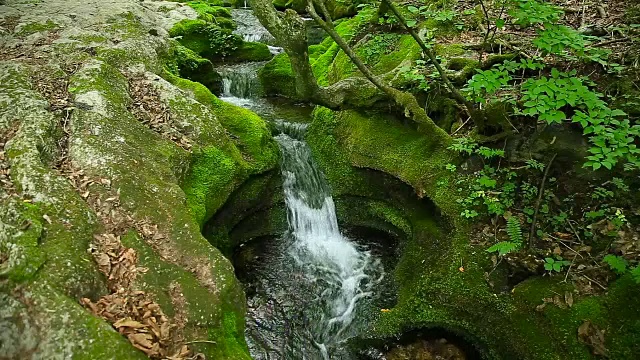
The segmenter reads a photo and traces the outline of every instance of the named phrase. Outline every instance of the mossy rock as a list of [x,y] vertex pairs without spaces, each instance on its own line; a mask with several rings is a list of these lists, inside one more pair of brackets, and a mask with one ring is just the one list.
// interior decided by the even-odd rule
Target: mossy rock
[[264,61],[271,59],[273,55],[266,44],[250,42],[244,42],[237,34],[232,34],[229,29],[223,28],[216,24],[200,19],[192,20],[186,19],[177,23],[170,31],[170,35],[178,38],[178,42],[183,46],[191,50],[198,55],[207,59],[213,62],[222,62]]
[[198,13],[199,18],[208,22],[215,22],[217,18],[224,18],[231,19],[231,10],[223,6],[221,2],[218,3],[219,5],[214,4],[208,1],[190,1],[186,3]]
[[[277,55],[260,70],[258,74],[261,82],[266,93],[270,95],[282,96],[294,99],[298,98],[295,88],[295,78],[292,71],[290,62],[285,52]],[[329,86],[328,71],[327,71],[337,55],[341,51],[338,45],[328,36],[319,44],[309,46],[309,54],[311,65],[319,85],[324,86]],[[356,17],[339,22],[336,26],[336,30],[347,42],[353,37],[359,28],[365,24],[370,12],[366,11],[362,11]]]
[[[358,1],[342,1],[330,0],[332,1],[327,1],[326,6],[332,19],[335,20],[353,16],[357,14],[357,9]],[[306,0],[273,0],[273,4],[276,9],[283,11],[287,9],[291,9],[301,14],[306,13]]]
[[49,18],[46,22],[42,23],[35,22],[26,24],[19,26],[17,32],[17,36],[26,37],[33,34],[41,32],[54,30],[59,28],[59,25],[50,19]]
[[186,19],[175,24],[169,33],[172,37],[177,37],[180,44],[193,51],[197,54],[212,61],[220,61],[235,49],[242,45],[242,39],[236,35],[232,34],[230,30],[224,29],[217,25],[201,19],[192,20]]
[[3,292],[0,287],[0,307],[3,313],[0,317],[0,326],[3,330],[0,334],[3,356],[13,359],[23,358],[25,353],[35,358],[50,359],[65,357],[83,360],[115,358],[120,359],[149,359],[144,353],[132,346],[130,342],[104,321],[94,316],[81,306],[76,300],[65,295],[45,281],[38,280],[22,286],[18,292]]
[[273,56],[266,44],[255,42],[244,42],[229,56],[229,60],[233,62],[253,62],[270,60]]
[[172,58],[175,59],[176,72],[182,77],[194,81],[201,83],[214,93],[222,93],[222,77],[219,73],[215,71],[211,61],[200,56],[191,50],[181,45],[174,46],[174,52]]
[[290,62],[288,56],[284,53],[282,53],[277,55],[263,67],[259,70],[258,75],[265,92],[270,95],[277,95],[287,97],[293,99],[297,98],[297,95],[295,87],[295,77],[292,71]]

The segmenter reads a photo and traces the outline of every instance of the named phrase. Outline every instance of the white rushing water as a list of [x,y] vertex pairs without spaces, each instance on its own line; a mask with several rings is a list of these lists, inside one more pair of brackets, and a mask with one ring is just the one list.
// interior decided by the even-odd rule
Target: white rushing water
[[[313,161],[309,147],[304,141],[282,133],[276,137],[282,151],[281,169],[283,178],[283,185],[288,214],[288,221],[293,240],[289,249],[289,254],[303,271],[306,280],[313,283],[321,283],[324,287],[318,295],[322,298],[323,309],[318,323],[312,325],[311,336],[326,360],[329,358],[327,347],[336,345],[352,335],[349,328],[356,315],[359,302],[363,299],[371,296],[373,286],[381,280],[382,272],[380,263],[367,251],[360,248],[340,232],[334,203],[323,175],[318,169]],[[289,127],[298,127],[297,133],[303,132],[304,124],[288,124]]]

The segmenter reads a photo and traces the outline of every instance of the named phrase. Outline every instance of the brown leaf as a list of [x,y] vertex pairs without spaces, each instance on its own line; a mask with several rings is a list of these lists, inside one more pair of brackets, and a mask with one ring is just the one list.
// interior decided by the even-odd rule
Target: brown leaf
[[127,336],[129,339],[134,345],[137,344],[145,348],[150,349],[153,347],[152,337],[150,334],[136,333],[134,334],[130,334]]
[[137,321],[133,320],[129,318],[125,318],[127,319],[123,319],[119,320],[113,324],[114,327],[118,329],[122,327],[128,327],[137,329],[141,328],[145,328],[145,325]]
[[573,296],[571,292],[565,292],[564,299],[565,299],[565,303],[570,307],[572,307],[573,303],[574,303],[573,298]]
[[579,337],[583,337],[588,335],[590,326],[591,325],[590,321],[586,320],[583,324],[579,326],[578,331],[578,333]]
[[97,262],[100,268],[105,274],[109,274],[111,270],[111,264],[109,256],[103,253],[100,253],[95,255],[96,262]]
[[605,346],[604,347],[605,342],[604,331],[599,329],[588,320],[586,320],[583,324],[579,326],[578,331],[578,335],[579,339],[590,347],[595,355],[601,355],[605,356],[607,354],[607,350]]

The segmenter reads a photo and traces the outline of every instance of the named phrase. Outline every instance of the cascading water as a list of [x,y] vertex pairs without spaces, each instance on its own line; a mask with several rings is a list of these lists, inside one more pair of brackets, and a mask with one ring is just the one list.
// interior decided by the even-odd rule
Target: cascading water
[[[358,335],[366,325],[369,315],[375,313],[372,301],[375,287],[384,277],[381,263],[371,252],[347,238],[340,232],[334,203],[324,176],[313,161],[309,147],[303,139],[306,124],[278,121],[274,123],[280,134],[274,137],[281,149],[281,170],[289,230],[279,239],[259,250],[260,260],[253,272],[255,278],[245,283],[249,310],[247,318],[247,341],[254,359],[350,359],[343,343],[348,339]],[[264,105],[256,72],[263,63],[249,63],[218,68],[224,82],[223,100],[252,109],[267,118],[274,118],[274,107]],[[239,27],[241,33],[256,34],[266,32],[252,14],[242,10],[233,10],[236,21],[241,17],[246,28]]]
[[275,45],[275,38],[260,24],[258,19],[253,14],[252,9],[234,9],[232,12],[232,19],[236,22],[237,26],[235,33],[243,37],[244,41],[257,42],[261,42],[270,45]]
[[[380,263],[369,252],[359,248],[352,242],[340,233],[333,200],[323,176],[312,160],[310,150],[304,141],[292,137],[284,132],[275,137],[282,151],[281,169],[284,182],[283,186],[288,213],[288,220],[292,239],[288,254],[295,260],[295,265],[303,271],[308,282],[322,285],[317,299],[322,311],[312,324],[310,331],[315,344],[322,351],[324,359],[328,359],[327,348],[339,344],[343,339],[354,335],[349,328],[356,316],[359,301],[372,295],[372,287],[382,279],[382,271]],[[300,133],[304,125],[298,124],[293,127]]]
[[260,251],[260,260],[254,271],[257,275],[248,294],[249,314],[247,324],[247,336],[252,355],[256,359],[349,359],[350,355],[345,348],[345,342],[363,331],[371,315],[377,312],[373,303],[376,286],[385,278],[381,262],[368,250],[352,241],[340,232],[333,200],[323,174],[313,161],[309,147],[303,140],[306,125],[279,121],[275,124],[281,133],[275,137],[281,149],[281,170],[289,230],[279,239]]

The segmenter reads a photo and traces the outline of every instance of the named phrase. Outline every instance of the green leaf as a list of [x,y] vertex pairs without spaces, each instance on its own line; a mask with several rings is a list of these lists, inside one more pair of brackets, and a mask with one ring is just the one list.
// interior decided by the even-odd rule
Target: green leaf
[[503,256],[517,249],[518,247],[516,244],[511,242],[506,241],[504,242],[500,242],[492,246],[485,251],[488,252],[498,252],[498,256]]
[[613,270],[619,275],[624,274],[627,270],[628,263],[627,262],[624,258],[612,254],[608,254],[603,258],[603,262],[607,263],[610,267]]
[[407,20],[407,22],[406,23],[408,27],[415,27],[415,26],[417,23],[417,21],[413,20]]
[[636,266],[631,272],[632,277],[637,284],[640,284],[640,266]]

